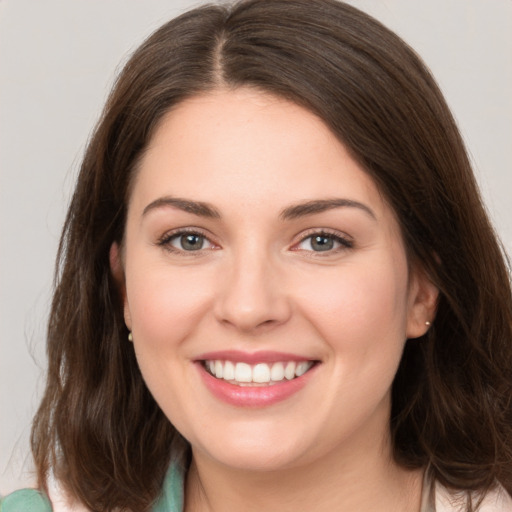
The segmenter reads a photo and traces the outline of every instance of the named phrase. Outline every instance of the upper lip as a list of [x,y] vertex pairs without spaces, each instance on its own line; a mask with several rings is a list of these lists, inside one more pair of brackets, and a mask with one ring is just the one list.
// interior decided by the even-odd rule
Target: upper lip
[[235,350],[224,350],[222,351],[214,351],[202,354],[196,358],[197,361],[214,360],[226,360],[234,362],[243,362],[249,364],[268,363],[294,361],[296,362],[316,360],[313,358],[290,353],[271,351],[267,351],[247,352]]

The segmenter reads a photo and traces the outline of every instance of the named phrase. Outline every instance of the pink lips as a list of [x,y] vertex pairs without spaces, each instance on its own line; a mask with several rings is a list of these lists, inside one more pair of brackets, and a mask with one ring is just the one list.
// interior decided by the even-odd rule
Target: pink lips
[[237,362],[244,362],[248,364],[269,363],[283,361],[294,361],[298,362],[311,360],[308,358],[299,356],[295,354],[271,351],[261,351],[253,353],[242,352],[235,350],[228,350],[224,351],[218,351],[206,353],[199,356],[196,360],[229,360]]
[[316,365],[302,376],[289,380],[285,380],[271,385],[255,386],[242,386],[218,379],[208,373],[202,362],[206,360],[229,360],[235,362],[242,362],[253,365],[262,362],[267,363],[289,361],[307,361],[311,359],[292,354],[277,352],[264,352],[250,353],[235,351],[218,351],[202,354],[196,361],[196,366],[208,390],[217,398],[224,402],[237,407],[266,407],[285,400],[301,390],[306,384],[316,369]]

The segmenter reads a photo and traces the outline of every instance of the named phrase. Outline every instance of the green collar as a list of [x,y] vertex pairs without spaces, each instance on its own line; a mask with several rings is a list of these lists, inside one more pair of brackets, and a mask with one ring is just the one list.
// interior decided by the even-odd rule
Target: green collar
[[152,512],[183,512],[184,498],[184,476],[183,472],[177,465],[172,463],[170,466],[165,478],[162,493],[152,510]]

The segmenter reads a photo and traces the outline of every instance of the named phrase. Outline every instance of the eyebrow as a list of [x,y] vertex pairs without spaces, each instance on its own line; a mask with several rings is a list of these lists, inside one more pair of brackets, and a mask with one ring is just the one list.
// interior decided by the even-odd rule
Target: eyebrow
[[208,203],[166,196],[155,200],[145,207],[142,214],[143,216],[152,210],[168,206],[174,207],[184,211],[198,216],[210,218],[221,218],[220,213],[213,206]]
[[[279,218],[284,221],[321,213],[330,210],[343,207],[347,207],[360,209],[372,218],[376,220],[376,216],[372,210],[364,204],[354,200],[339,198],[325,199],[312,200],[292,205],[286,208],[280,213]],[[202,217],[217,219],[221,218],[220,212],[214,207],[208,203],[169,196],[165,196],[157,199],[146,206],[143,211],[142,215],[144,216],[149,212],[156,209],[169,206]]]
[[288,207],[283,210],[280,215],[280,220],[290,220],[306,216],[320,213],[337,208],[344,207],[356,208],[362,210],[376,221],[376,215],[369,207],[362,203],[353,200],[338,198],[334,198],[332,199],[312,200]]

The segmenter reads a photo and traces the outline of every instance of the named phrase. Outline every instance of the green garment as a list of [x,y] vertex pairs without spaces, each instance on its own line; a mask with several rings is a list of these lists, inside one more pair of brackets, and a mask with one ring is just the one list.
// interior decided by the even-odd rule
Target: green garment
[[[47,496],[39,491],[34,489],[25,489],[16,491],[0,500],[0,512],[52,512],[51,504]],[[171,465],[165,479],[162,493],[154,507],[152,508],[152,512],[182,512],[183,508],[183,474],[175,465]]]
[[23,489],[14,492],[6,497],[1,499],[0,504],[0,512],[51,512],[52,508],[49,500],[44,494],[34,489]]

